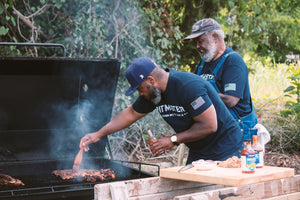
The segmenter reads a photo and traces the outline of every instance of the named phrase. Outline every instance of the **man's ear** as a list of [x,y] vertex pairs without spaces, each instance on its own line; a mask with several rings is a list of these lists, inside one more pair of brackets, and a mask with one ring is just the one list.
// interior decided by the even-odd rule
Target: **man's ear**
[[153,76],[149,75],[146,80],[146,81],[152,85],[154,85],[155,80]]
[[215,42],[219,41],[219,37],[218,34],[214,33],[212,35],[213,39]]

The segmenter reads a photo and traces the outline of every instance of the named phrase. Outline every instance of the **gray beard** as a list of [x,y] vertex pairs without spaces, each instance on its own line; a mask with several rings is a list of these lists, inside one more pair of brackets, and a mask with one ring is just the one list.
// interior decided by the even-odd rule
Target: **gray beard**
[[154,88],[153,86],[152,92],[153,90],[151,101],[156,105],[158,105],[160,103],[161,99],[161,92],[158,88]]
[[212,61],[212,60],[217,54],[217,48],[215,43],[213,42],[211,42],[211,48],[206,52],[204,54],[200,53],[201,58],[206,62],[208,62]]

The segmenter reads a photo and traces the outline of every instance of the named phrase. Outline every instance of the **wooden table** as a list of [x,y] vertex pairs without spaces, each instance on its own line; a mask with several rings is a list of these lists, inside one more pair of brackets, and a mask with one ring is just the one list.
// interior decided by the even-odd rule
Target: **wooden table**
[[240,186],[269,181],[279,179],[286,178],[294,176],[294,168],[273,167],[269,166],[265,166],[262,168],[257,168],[254,174],[248,174],[242,173],[241,168],[227,168],[215,167],[214,169],[206,171],[199,171],[194,167],[182,172],[177,172],[181,167],[164,168],[160,170],[160,177],[174,179],[189,181],[200,182],[206,183],[223,185],[232,186]]

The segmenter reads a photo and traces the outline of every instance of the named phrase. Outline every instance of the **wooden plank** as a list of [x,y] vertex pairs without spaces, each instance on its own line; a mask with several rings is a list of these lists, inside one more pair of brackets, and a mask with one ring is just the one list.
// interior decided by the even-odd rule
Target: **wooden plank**
[[299,191],[300,193],[300,175],[296,175],[296,176],[288,178],[281,179],[243,186],[235,187],[229,187],[221,189],[200,192],[192,193],[184,195],[174,197],[173,200],[197,200],[201,199],[210,200],[220,200],[224,199],[229,200],[256,200],[260,199],[269,200],[277,200],[281,199],[292,200],[299,200],[300,198]]
[[296,193],[295,193],[283,195],[275,197],[264,199],[265,200],[299,200],[300,198],[300,192]]
[[94,187],[94,200],[111,200],[110,185],[111,184],[107,183],[105,184],[96,184]]
[[116,182],[96,184],[94,188],[94,200],[113,200],[112,194],[117,194],[118,191],[111,191],[114,189],[120,189],[124,190],[123,186],[125,186],[130,200],[143,200],[166,199],[171,199],[176,195],[180,195],[202,191],[213,190],[220,188],[224,188],[226,186],[196,182],[184,181],[180,180],[166,179],[158,177],[152,177],[148,178],[136,179],[131,180]]
[[110,189],[112,200],[128,200],[129,197],[127,187],[126,188],[126,183],[124,182],[116,182],[112,184],[110,184]]
[[256,169],[255,173],[251,174],[246,174],[242,173],[240,168],[225,168],[217,167],[211,170],[207,171],[200,171],[195,168],[192,168],[180,173],[178,171],[181,167],[164,168],[160,170],[160,177],[174,179],[189,181],[200,182],[206,183],[223,185],[232,186],[240,186],[258,183],[268,181],[285,178],[292,177],[294,176],[294,168],[273,167],[269,166],[263,166],[265,167]]
[[122,189],[121,193],[125,192],[126,199],[128,191],[128,200],[150,200],[159,199],[190,200],[202,199],[211,200],[231,199],[244,200],[255,197],[258,199],[262,199],[274,197],[287,195],[290,200],[294,200],[293,195],[289,196],[287,194],[300,193],[300,175],[296,175],[292,177],[243,186],[237,187],[229,187],[222,185],[209,184],[205,183],[170,179],[155,177],[108,183],[98,184],[95,185],[95,200],[112,200],[112,195],[118,192],[113,189]]

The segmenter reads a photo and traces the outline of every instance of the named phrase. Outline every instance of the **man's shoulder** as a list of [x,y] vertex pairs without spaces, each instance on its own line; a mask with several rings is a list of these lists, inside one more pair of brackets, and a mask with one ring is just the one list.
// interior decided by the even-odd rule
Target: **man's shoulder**
[[188,90],[201,87],[204,87],[205,83],[205,81],[202,77],[190,72],[188,72],[172,70],[172,72],[170,74],[170,85],[173,87],[175,87],[182,92],[184,92],[184,90]]
[[199,79],[199,76],[195,75],[194,73],[183,71],[179,71],[172,69],[170,69],[170,75],[173,79],[174,78],[178,80],[180,80],[184,81],[189,79],[186,79],[187,77],[191,79]]
[[226,47],[226,49],[223,54],[222,56],[225,56],[226,55],[230,57],[237,57],[242,58],[242,56],[236,51],[229,47]]
[[243,67],[247,67],[245,62],[242,56],[237,52],[228,47],[227,46],[226,50],[223,55],[226,55],[227,53],[227,57],[225,61],[225,65],[229,64],[230,65],[237,65]]

